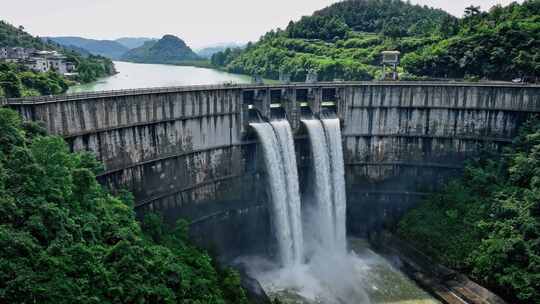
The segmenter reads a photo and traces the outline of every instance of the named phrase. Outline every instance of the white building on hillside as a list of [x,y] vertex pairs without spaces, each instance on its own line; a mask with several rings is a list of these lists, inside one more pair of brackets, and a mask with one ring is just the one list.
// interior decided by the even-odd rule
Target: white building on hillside
[[19,47],[15,47],[11,48],[8,48],[8,58],[11,59],[23,60],[28,58],[29,57],[29,53],[25,48]]
[[76,67],[74,63],[67,61],[67,57],[56,51],[37,50],[29,48],[13,47],[6,47],[4,48],[0,48],[0,60],[6,62],[20,63],[26,66],[27,68],[36,72],[48,72],[49,70],[53,70],[63,75],[75,73]]
[[50,70],[49,62],[46,58],[38,57],[33,57],[24,61],[24,65],[28,68],[36,72],[46,72]]
[[69,73],[65,59],[65,57],[49,57],[48,59],[47,57],[47,61],[49,68],[61,74]]

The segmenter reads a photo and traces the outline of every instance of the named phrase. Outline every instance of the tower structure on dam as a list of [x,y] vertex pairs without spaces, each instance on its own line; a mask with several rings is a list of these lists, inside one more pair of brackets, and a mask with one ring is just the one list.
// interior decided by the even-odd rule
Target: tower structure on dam
[[447,179],[461,171],[464,160],[476,154],[484,148],[497,151],[512,141],[519,127],[529,116],[540,112],[540,87],[528,85],[463,83],[367,82],[335,82],[274,85],[206,86],[136,90],[62,96],[3,100],[0,104],[18,110],[26,120],[42,121],[50,133],[63,136],[74,151],[89,150],[105,164],[105,171],[99,175],[100,182],[114,190],[126,187],[135,194],[137,212],[158,211],[171,220],[184,217],[191,221],[193,238],[201,245],[227,255],[265,250],[269,239],[268,199],[264,173],[261,169],[261,150],[248,126],[253,121],[283,118],[288,120],[295,135],[300,180],[310,157],[305,130],[300,122],[303,117],[316,117],[334,112],[341,121],[346,180],[348,229],[350,233],[361,234],[379,227],[385,222],[395,220],[408,208]]

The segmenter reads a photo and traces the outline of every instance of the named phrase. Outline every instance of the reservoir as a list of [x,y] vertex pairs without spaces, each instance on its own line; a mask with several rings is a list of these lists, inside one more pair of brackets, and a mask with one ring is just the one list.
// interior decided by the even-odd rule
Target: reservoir
[[116,61],[114,63],[118,74],[104,78],[92,83],[77,85],[70,88],[68,93],[132,89],[156,87],[175,86],[204,85],[230,83],[249,83],[251,79],[249,76],[228,73],[212,69],[187,66],[181,66],[158,64],[142,64]]

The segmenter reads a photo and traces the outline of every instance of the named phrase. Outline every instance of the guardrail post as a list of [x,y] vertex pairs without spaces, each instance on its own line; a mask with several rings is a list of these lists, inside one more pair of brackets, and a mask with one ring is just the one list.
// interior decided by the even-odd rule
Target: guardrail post
[[345,118],[348,114],[349,109],[348,106],[349,97],[351,96],[351,90],[353,90],[349,87],[340,87],[336,89],[336,113],[340,120],[342,126],[343,126],[345,122]]
[[308,96],[308,104],[312,113],[316,116],[318,117],[319,116],[321,111],[322,93],[322,89],[319,87],[314,87],[309,91]]
[[257,90],[256,89],[253,105],[255,109],[257,109],[264,119],[270,119],[270,110],[271,98],[270,89],[268,88],[262,88]]

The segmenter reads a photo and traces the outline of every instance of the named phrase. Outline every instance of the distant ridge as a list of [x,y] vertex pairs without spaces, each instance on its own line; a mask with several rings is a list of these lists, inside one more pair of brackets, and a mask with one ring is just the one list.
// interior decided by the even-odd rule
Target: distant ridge
[[245,44],[244,44],[233,42],[229,43],[223,43],[211,45],[201,48],[196,50],[196,52],[200,57],[204,58],[209,59],[215,54],[219,52],[225,51],[228,48],[239,48],[241,49],[245,47]]
[[89,39],[81,37],[73,36],[66,36],[64,37],[48,37],[45,38],[66,47],[74,47],[82,49],[86,51],[95,55],[100,55],[112,59],[119,59],[123,54],[130,49],[116,41],[110,40],[101,40]]
[[129,49],[132,49],[140,47],[146,42],[149,41],[154,41],[158,40],[157,38],[139,37],[123,37],[115,40],[117,42]]

